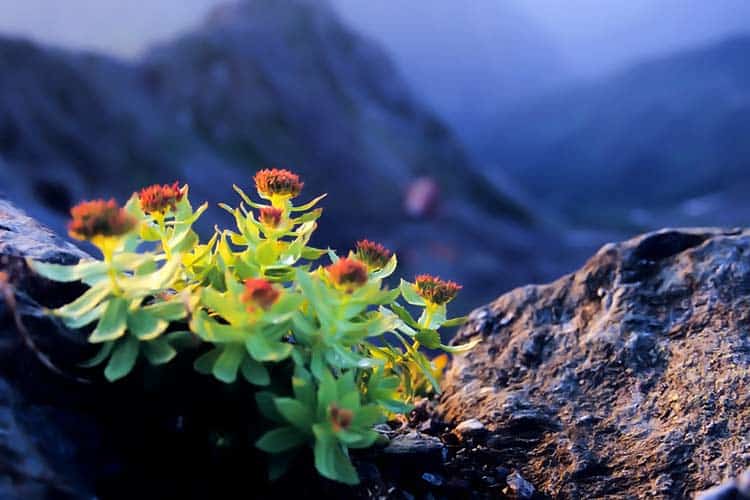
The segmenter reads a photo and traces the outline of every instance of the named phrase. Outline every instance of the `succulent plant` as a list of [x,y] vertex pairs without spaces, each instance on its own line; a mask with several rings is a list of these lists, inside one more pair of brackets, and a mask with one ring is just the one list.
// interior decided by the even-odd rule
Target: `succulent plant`
[[[416,395],[439,390],[438,378],[446,356],[431,361],[419,348],[461,353],[474,345],[448,346],[442,343],[438,329],[462,324],[466,318],[448,319],[446,307],[462,287],[425,274],[392,290],[384,284],[397,268],[397,256],[382,245],[364,239],[346,256],[308,245],[323,210],[315,208],[323,196],[301,205],[293,204],[304,186],[297,175],[287,170],[270,169],[257,172],[254,186],[262,202],[253,201],[241,188],[234,186],[241,199],[239,206],[220,205],[234,217],[235,229],[218,229],[208,242],[202,243],[192,227],[207,207],[205,203],[193,211],[187,185],[153,185],[133,195],[123,208],[113,200],[87,202],[72,208],[71,236],[90,241],[102,251],[102,260],[86,260],[72,266],[29,261],[29,265],[40,274],[55,281],[80,281],[90,287],[78,299],[51,312],[73,329],[94,325],[88,341],[102,345],[100,352],[84,365],[91,366],[106,362],[104,374],[112,382],[130,373],[140,356],[155,365],[166,364],[177,355],[191,356],[182,340],[188,337],[204,345],[194,363],[195,369],[225,383],[244,383],[272,389],[256,392],[258,407],[274,426],[257,441],[258,448],[283,458],[303,445],[313,448],[316,469],[325,477],[354,485],[359,480],[349,458],[349,449],[369,446],[379,437],[372,427],[395,413],[407,412]],[[275,376],[292,373],[291,379],[273,380]],[[270,370],[274,365],[287,365],[289,370]],[[407,307],[420,311],[416,320]],[[283,469],[274,466],[275,476]]]

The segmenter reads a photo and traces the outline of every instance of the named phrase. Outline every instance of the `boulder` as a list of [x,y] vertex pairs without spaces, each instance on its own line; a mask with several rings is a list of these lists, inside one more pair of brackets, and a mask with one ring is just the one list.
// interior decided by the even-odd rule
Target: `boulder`
[[453,426],[474,418],[482,422],[487,430],[485,444],[508,467],[515,469],[541,492],[554,498],[686,498],[741,473],[750,463],[750,336],[750,230],[688,229],[653,232],[622,243],[606,245],[578,271],[547,285],[532,285],[512,290],[487,306],[474,311],[455,341],[481,336],[479,347],[455,359],[445,378],[437,411],[445,421]]

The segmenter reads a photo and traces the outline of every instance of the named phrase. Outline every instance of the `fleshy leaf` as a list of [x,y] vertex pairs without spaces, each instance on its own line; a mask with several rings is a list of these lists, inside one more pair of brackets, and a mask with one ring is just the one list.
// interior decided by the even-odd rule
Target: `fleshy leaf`
[[112,355],[104,373],[106,378],[111,382],[119,379],[127,375],[133,368],[137,359],[139,348],[139,342],[135,337],[129,336],[118,342],[113,351]]
[[319,473],[325,477],[351,485],[355,485],[359,483],[359,479],[357,474],[349,459],[344,453],[337,439],[328,431],[319,425],[315,425],[314,430],[316,439],[314,448],[315,466]]
[[158,338],[141,344],[144,354],[148,361],[153,365],[159,365],[167,363],[175,357],[177,353],[176,351],[165,338]]
[[302,444],[307,440],[307,436],[301,432],[296,428],[292,426],[287,426],[274,429],[265,433],[255,444],[258,448],[268,453],[280,453],[296,447]]
[[106,304],[101,317],[94,331],[89,338],[89,342],[95,343],[115,340],[124,335],[127,326],[128,312],[128,305],[127,301],[119,297],[112,297]]
[[133,311],[128,315],[127,322],[128,330],[140,340],[150,340],[154,339],[164,332],[169,325],[167,321],[158,318],[145,309]]

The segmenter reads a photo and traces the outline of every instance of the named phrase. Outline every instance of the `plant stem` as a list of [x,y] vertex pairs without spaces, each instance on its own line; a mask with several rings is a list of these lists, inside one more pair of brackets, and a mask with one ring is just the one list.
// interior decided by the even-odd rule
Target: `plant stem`
[[114,293],[120,294],[122,291],[117,281],[117,272],[113,262],[114,242],[108,238],[104,238],[98,245],[103,254],[104,262],[107,268],[107,273],[112,284]]
[[161,241],[162,249],[164,251],[166,260],[170,260],[171,256],[171,252],[169,248],[167,235],[166,232],[165,219],[164,214],[154,214],[154,218],[158,225],[159,229],[159,233]]

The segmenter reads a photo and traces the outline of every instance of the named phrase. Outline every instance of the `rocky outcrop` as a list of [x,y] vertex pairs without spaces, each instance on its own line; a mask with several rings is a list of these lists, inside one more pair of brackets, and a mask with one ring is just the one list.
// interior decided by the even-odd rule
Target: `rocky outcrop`
[[579,271],[547,285],[518,288],[473,313],[456,341],[478,336],[483,340],[475,350],[455,360],[446,377],[438,411],[452,426],[476,418],[484,425],[484,434],[472,437],[508,467],[515,468],[540,491],[554,498],[684,498],[738,474],[750,463],[750,337],[750,232],[739,230],[662,230],[618,244],[607,244]]
[[[56,263],[73,264],[86,255],[4,201],[0,199],[0,498],[14,499],[35,498],[80,498],[93,496],[92,484],[84,480],[86,466],[90,466],[99,437],[98,428],[84,413],[70,410],[78,398],[73,388],[84,382],[66,371],[89,352],[83,338],[44,315],[42,302],[50,306],[62,304],[81,290],[76,285],[56,286],[28,271],[24,262],[25,257]],[[60,389],[67,387],[65,403],[60,404]]]

